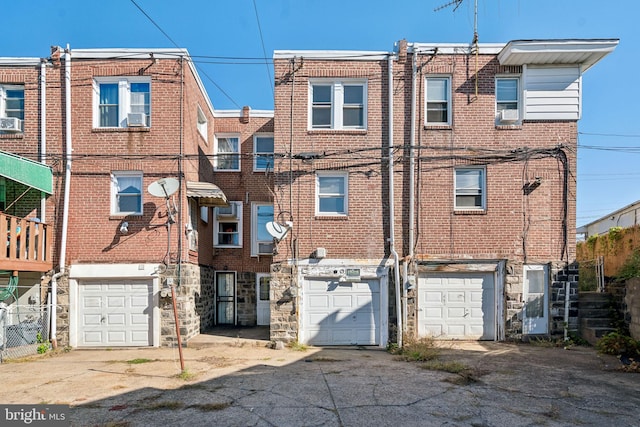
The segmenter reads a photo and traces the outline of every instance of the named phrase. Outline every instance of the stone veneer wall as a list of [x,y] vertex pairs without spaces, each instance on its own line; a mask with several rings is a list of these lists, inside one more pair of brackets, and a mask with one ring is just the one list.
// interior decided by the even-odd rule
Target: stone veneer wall
[[238,325],[243,326],[255,326],[257,322],[256,303],[256,273],[252,272],[238,272],[237,277],[237,287],[236,291],[237,303],[237,317]]
[[623,314],[625,322],[628,326],[631,337],[637,340],[640,340],[640,278],[632,278],[627,281],[625,288],[626,290],[624,298],[624,309]]
[[[186,345],[187,341],[200,333],[202,329],[213,325],[215,301],[214,292],[213,269],[190,264],[181,264],[181,271],[182,281],[177,281],[177,267],[173,266],[167,269],[160,280],[163,285],[167,277],[172,277],[176,286],[176,301],[182,346]],[[160,345],[173,347],[177,346],[177,339],[172,301],[170,296],[160,299],[161,315],[161,330]]]
[[272,341],[286,343],[298,341],[298,305],[297,296],[299,292],[295,279],[297,274],[293,266],[283,263],[276,263],[271,265],[270,296],[271,323],[270,324],[270,337]]
[[[70,342],[69,332],[70,328],[70,312],[69,289],[68,273],[57,279],[57,311],[56,330],[57,346],[60,347],[68,346]],[[46,275],[50,293],[51,290],[51,280],[52,274],[49,273]]]

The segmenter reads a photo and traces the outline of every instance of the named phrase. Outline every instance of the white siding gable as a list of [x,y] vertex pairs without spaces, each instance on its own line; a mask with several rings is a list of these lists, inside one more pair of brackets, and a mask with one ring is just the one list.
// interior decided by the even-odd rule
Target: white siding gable
[[581,71],[579,66],[567,67],[542,67],[524,66],[523,73],[524,105],[524,118],[528,120],[578,120],[581,116]]

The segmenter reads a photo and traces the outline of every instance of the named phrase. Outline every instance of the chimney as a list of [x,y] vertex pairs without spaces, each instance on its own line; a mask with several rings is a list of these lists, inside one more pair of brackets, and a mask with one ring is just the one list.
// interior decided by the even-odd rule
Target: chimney
[[61,59],[60,61],[61,55],[61,47],[57,46],[51,46],[51,54],[50,59],[52,63],[55,68],[59,68],[61,64]]
[[242,112],[241,123],[246,124],[248,124],[250,120],[250,108],[249,106],[245,106],[242,108]]
[[403,39],[398,42],[398,61],[401,63],[405,62],[407,57],[407,43],[406,39]]

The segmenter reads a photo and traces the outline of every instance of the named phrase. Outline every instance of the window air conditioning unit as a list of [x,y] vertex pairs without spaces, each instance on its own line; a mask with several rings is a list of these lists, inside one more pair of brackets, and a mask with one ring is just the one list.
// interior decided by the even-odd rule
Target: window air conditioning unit
[[139,127],[146,126],[146,115],[143,113],[128,113],[127,118],[127,125],[130,127]]
[[9,117],[0,118],[0,130],[10,132],[22,132],[22,120],[17,118]]
[[259,241],[258,246],[258,254],[261,255],[273,255],[273,243],[260,243]]
[[516,109],[506,109],[500,111],[500,121],[503,122],[514,122],[518,121],[519,117],[518,110]]
[[218,217],[236,217],[237,215],[237,206],[234,202],[230,202],[229,206],[225,207],[218,207],[216,208]]

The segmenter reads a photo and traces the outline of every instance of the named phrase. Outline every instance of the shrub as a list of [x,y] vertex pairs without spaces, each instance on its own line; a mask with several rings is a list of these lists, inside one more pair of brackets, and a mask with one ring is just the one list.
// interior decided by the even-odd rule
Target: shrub
[[640,343],[632,338],[619,332],[611,332],[600,339],[596,344],[596,348],[600,353],[614,355],[640,355]]

